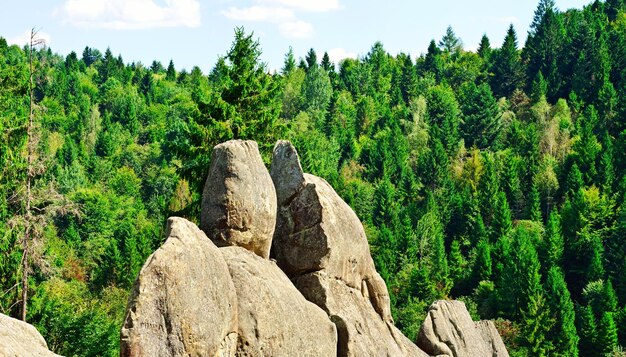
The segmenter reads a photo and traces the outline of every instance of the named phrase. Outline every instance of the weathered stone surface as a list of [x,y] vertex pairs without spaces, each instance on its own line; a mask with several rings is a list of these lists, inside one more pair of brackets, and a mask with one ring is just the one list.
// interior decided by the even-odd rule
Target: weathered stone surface
[[219,250],[196,225],[182,218],[169,218],[167,240],[157,251],[150,256],[140,272],[135,284],[127,311],[126,319],[121,332],[121,357],[127,356],[233,356],[236,345],[237,317],[237,308],[235,288],[230,277],[228,267]]
[[[430,307],[426,318],[417,338],[417,345],[429,355],[461,357],[502,356],[494,354],[490,343],[484,340],[480,330],[472,320],[463,302],[459,301],[447,301],[441,300],[433,303]],[[499,349],[504,346],[498,346]]]
[[493,322],[489,320],[476,321],[476,325],[480,334],[482,338],[486,343],[486,345],[490,353],[489,356],[496,357],[510,357],[501,337],[498,332]]
[[280,140],[275,147],[270,172],[276,188],[279,210],[272,248],[272,256],[306,298],[325,310],[337,327],[339,339],[338,356],[426,356],[393,326],[390,310],[389,296],[384,282],[375,269],[363,227],[355,213],[337,194],[325,180],[302,172],[295,148],[288,142]]
[[47,344],[42,336],[34,326],[0,313],[0,356],[12,357],[17,356],[42,357],[58,357],[60,356],[48,350]]
[[275,226],[277,208],[276,203],[276,193],[270,176],[260,156],[256,142],[250,141],[233,140],[215,146],[212,153],[211,164],[203,193],[201,216],[201,228],[218,246],[237,245],[252,251],[262,257],[268,258]]
[[226,247],[220,249],[227,263],[236,289],[238,301],[238,331],[237,356],[336,356],[337,344],[337,335],[335,327],[324,311],[314,304],[306,300],[274,262],[263,259],[240,247]]
[[299,289],[313,302],[324,309],[332,321],[336,324],[339,338],[338,343],[338,356],[428,356],[402,334],[390,321],[384,321],[373,308],[368,299],[364,297],[363,291],[350,287],[341,281],[330,277],[322,270],[297,277],[294,282]]

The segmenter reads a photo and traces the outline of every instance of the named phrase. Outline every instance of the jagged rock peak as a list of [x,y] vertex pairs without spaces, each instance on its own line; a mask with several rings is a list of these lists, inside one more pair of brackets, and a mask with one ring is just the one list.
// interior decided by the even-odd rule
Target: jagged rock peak
[[375,269],[363,226],[353,211],[324,179],[302,172],[295,147],[286,141],[279,141],[275,146],[270,171],[276,190],[279,204],[276,227],[272,247],[272,256],[306,298],[319,306],[326,312],[337,327],[339,340],[338,356],[380,355],[385,356],[426,356],[395,327],[391,317],[389,296],[384,282]]
[[440,300],[433,303],[430,307],[425,321],[417,337],[417,345],[429,355],[459,357],[508,357],[508,353],[500,337],[492,323],[486,322],[478,324],[473,322],[463,302],[455,301]]
[[48,350],[46,342],[42,336],[35,327],[25,322],[13,318],[0,313],[0,356],[14,357],[15,356],[44,357],[60,357],[60,356]]
[[230,277],[228,267],[219,250],[196,225],[182,218],[172,217],[168,221],[166,242],[148,258],[135,282],[121,334],[121,357],[158,356],[177,356],[232,356],[236,347],[237,311],[235,287]]
[[231,140],[213,147],[211,162],[203,192],[201,212],[201,228],[216,245],[220,246],[237,245],[252,251],[261,257],[268,258],[275,226],[277,206],[275,189],[268,171],[263,162],[256,141]]

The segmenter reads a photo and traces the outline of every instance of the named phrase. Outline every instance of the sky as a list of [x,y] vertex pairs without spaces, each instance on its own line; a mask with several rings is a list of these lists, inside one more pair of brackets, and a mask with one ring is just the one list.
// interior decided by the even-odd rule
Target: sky
[[[66,55],[74,50],[80,57],[86,45],[104,52],[109,47],[115,56],[121,54],[126,63],[139,62],[149,66],[153,60],[161,61],[165,67],[172,59],[177,70],[199,67],[206,73],[211,70],[219,57],[227,53],[233,41],[235,28],[241,26],[259,40],[262,51],[261,60],[266,63],[269,70],[278,70],[282,67],[285,55],[291,46],[297,59],[303,57],[310,48],[315,49],[320,59],[325,50],[336,64],[345,57],[364,57],[376,41],[380,41],[388,52],[395,55],[401,52],[408,53],[415,57],[425,52],[431,39],[440,40],[449,25],[462,40],[466,50],[475,50],[483,34],[487,34],[494,48],[501,45],[508,27],[512,22],[517,32],[520,47],[524,43],[538,0],[477,0],[473,1],[433,0],[389,0],[385,1],[363,0],[19,0],[3,4],[0,14],[0,36],[13,44],[26,44],[31,27],[38,29],[39,35],[55,53]],[[561,10],[580,8],[592,0],[556,0],[556,6]]]

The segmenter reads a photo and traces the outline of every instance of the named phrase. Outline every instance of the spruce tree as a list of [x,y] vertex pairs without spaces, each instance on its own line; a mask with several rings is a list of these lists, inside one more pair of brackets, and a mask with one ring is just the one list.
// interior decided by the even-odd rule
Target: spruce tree
[[477,86],[474,82],[464,84],[461,88],[460,101],[463,121],[461,127],[461,131],[466,147],[476,147],[480,149],[484,149],[491,148],[501,130],[501,116],[495,99],[489,85],[485,83]]
[[281,70],[282,74],[285,76],[289,75],[296,67],[296,63],[292,47],[290,45],[288,53],[285,56],[284,62],[283,66]]
[[170,60],[170,61],[167,68],[166,75],[166,79],[171,81],[175,81],[176,79],[176,71],[174,65],[173,60]]
[[498,97],[510,97],[513,92],[523,86],[524,82],[524,69],[517,46],[517,36],[512,23],[508,30],[503,44],[495,57],[493,67],[493,75],[491,83],[494,93]]
[[481,38],[477,52],[477,53],[484,61],[489,62],[492,52],[490,41],[486,34],[484,34]]
[[491,241],[495,242],[505,236],[511,231],[512,227],[512,221],[510,208],[504,192],[499,191],[495,197],[494,208],[494,218],[491,227]]
[[555,349],[554,355],[559,356],[578,356],[578,344],[579,338],[577,334],[575,323],[575,311],[573,303],[562,272],[557,266],[553,266],[549,270],[546,281],[546,292],[548,299],[548,305],[555,322],[554,326],[547,334]]
[[457,37],[453,30],[451,26],[449,25],[446,30],[445,34],[442,38],[439,43],[439,47],[446,53],[453,55],[458,55],[462,49],[463,45],[461,39]]
[[543,249],[544,253],[543,265],[546,269],[550,269],[560,267],[562,263],[564,244],[560,226],[560,217],[557,211],[553,210],[550,215],[547,222],[545,236],[543,241],[545,245]]
[[618,336],[617,332],[618,330],[613,317],[613,313],[605,311],[602,316],[597,327],[597,333],[595,341],[597,347],[601,355],[607,355],[613,352],[618,345]]

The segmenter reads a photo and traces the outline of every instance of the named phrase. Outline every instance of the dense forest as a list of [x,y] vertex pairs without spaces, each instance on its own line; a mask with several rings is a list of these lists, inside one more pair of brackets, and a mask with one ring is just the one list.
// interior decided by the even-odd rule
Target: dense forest
[[595,1],[581,9],[559,11],[552,0],[540,0],[525,44],[519,44],[515,28],[511,25],[502,44],[494,44],[484,35],[477,52],[467,51],[451,27],[416,60],[405,53],[391,56],[379,42],[364,56],[335,64],[312,49],[300,59],[290,50],[279,73],[270,73],[262,61],[260,45],[252,34],[236,28],[233,44],[206,75],[197,66],[188,72],[155,61],[148,67],[93,48],[63,56],[46,47],[10,46],[0,38],[0,312],[21,317],[24,291],[27,295],[26,319],[42,332],[51,350],[69,356],[118,356],[119,333],[132,283],[147,256],[163,242],[166,217],[176,214],[198,222],[201,195],[213,145],[234,138],[257,140],[267,164],[276,139],[290,139],[299,151],[305,171],[324,177],[352,207],[364,223],[377,268],[389,286],[395,322],[411,340],[416,336],[430,302],[443,298],[463,299],[475,319],[495,319],[512,356],[590,356],[623,355],[626,344],[626,27],[626,3],[622,0]]

